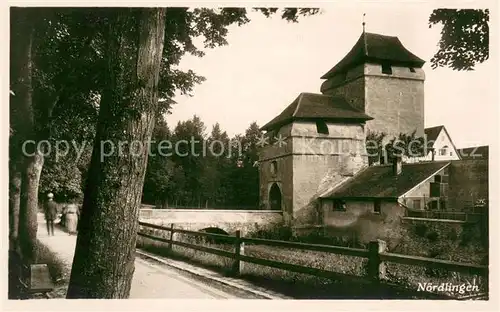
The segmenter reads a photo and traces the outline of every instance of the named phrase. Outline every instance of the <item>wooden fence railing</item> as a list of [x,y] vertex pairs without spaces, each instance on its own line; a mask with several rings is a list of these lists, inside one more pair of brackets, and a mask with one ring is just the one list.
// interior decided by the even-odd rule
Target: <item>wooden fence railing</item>
[[453,211],[437,211],[419,210],[411,209],[407,208],[405,212],[405,217],[410,217],[432,219],[454,220],[458,221],[473,222],[479,221],[483,215],[482,213],[476,213]]
[[[138,235],[150,239],[163,242],[171,249],[172,245],[176,245],[230,258],[233,262],[231,273],[235,276],[240,274],[241,262],[246,262],[320,277],[364,283],[370,283],[379,282],[386,278],[386,263],[388,262],[434,268],[483,276],[488,276],[488,266],[456,262],[444,260],[414,256],[397,254],[386,252],[386,242],[379,240],[370,242],[367,249],[350,248],[346,247],[273,240],[241,237],[240,231],[237,231],[235,236],[177,229],[172,224],[168,227],[143,222],[139,222],[140,226],[171,232],[168,239],[155,236],[139,231]],[[294,264],[244,255],[245,243],[249,244],[273,246],[301,250],[317,251],[364,258],[368,259],[367,270],[367,276],[359,276],[341,273]],[[174,239],[174,233],[181,233],[194,236],[208,237],[214,239],[221,239],[234,245],[234,250],[230,251],[183,242]]]
[[172,209],[195,210],[206,210],[204,209],[213,210],[260,210],[258,205],[249,206],[233,205],[177,205],[173,204],[169,205],[163,205],[159,204],[155,205],[149,204],[141,204],[141,208],[158,209]]

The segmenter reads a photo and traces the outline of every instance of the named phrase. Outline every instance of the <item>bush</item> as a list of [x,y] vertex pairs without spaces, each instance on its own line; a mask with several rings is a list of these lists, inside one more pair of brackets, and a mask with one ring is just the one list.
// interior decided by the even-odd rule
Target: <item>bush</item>
[[447,239],[453,242],[457,240],[458,236],[458,234],[455,228],[451,228],[447,235]]
[[[232,244],[232,242],[231,238],[217,237],[207,237],[201,236],[198,242],[202,244],[214,244],[219,245]],[[229,233],[219,228],[211,227],[213,228],[208,228],[200,230],[200,232],[202,232],[221,235],[228,235],[229,237]]]
[[[426,275],[430,277],[442,278],[450,276],[450,272],[446,270],[443,269],[427,268],[425,270]],[[429,257],[432,258],[437,258],[441,255],[443,254],[443,250],[439,248],[434,248],[429,251]]]
[[472,242],[479,241],[480,239],[478,231],[475,224],[467,224],[467,223],[462,226],[463,230],[462,231],[459,245],[463,247],[468,245]]
[[274,240],[279,240],[290,241],[294,240],[291,229],[290,227],[280,226],[275,226],[277,227],[262,229],[258,229],[248,235],[249,237],[256,238]]
[[438,239],[439,235],[436,231],[432,231],[428,233],[427,234],[426,236],[428,240],[432,242],[436,242]]
[[416,235],[421,237],[425,237],[425,233],[426,234],[428,229],[427,225],[423,224],[417,224],[415,227],[415,231]]

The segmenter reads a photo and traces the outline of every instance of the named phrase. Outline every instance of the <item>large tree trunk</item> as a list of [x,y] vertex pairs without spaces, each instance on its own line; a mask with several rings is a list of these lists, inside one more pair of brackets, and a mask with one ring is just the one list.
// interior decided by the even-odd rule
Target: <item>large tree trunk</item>
[[[11,33],[12,37],[11,60],[11,74],[12,84],[11,88],[15,94],[11,102],[11,110],[14,117],[12,124],[16,139],[19,143],[28,140],[36,141],[34,120],[32,80],[32,49],[34,17],[32,8],[12,8],[12,18]],[[22,259],[28,264],[36,260],[36,244],[38,197],[38,186],[43,160],[39,151],[31,144],[27,150],[21,152],[21,146],[11,147],[13,162],[21,161],[21,188],[19,214],[18,235]]]
[[[85,193],[75,253],[67,298],[128,298],[134,270],[135,250],[142,190],[147,162],[147,147],[139,153],[130,154],[129,148],[123,148],[121,156],[118,152],[119,142],[142,142],[146,147],[152,133],[158,102],[157,93],[164,38],[165,9],[143,9],[111,10],[107,35],[107,79],[102,98],[96,137]],[[114,153],[108,153],[110,144],[115,147]]]
[[38,225],[37,217],[38,211],[38,194],[39,182],[44,160],[43,156],[37,149],[33,156],[29,156],[25,158],[25,166],[22,173],[19,224],[19,241],[21,253],[23,260],[27,263],[35,263],[37,260],[37,248],[36,241]]
[[21,172],[16,169],[18,168],[11,168],[10,176],[9,195],[9,248],[11,251],[18,252],[18,233],[19,217],[20,205],[21,183]]

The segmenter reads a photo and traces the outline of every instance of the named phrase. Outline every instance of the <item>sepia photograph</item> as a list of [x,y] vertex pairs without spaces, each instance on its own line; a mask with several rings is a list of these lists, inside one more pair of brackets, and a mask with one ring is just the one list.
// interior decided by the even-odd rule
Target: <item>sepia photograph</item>
[[389,302],[469,302],[472,311],[496,302],[489,267],[493,250],[490,210],[496,191],[491,185],[497,167],[498,119],[498,66],[493,50],[496,3],[476,1],[459,6],[433,1],[377,2],[332,1],[312,4],[219,3],[196,4],[164,3],[109,6],[10,4],[5,15],[9,76],[4,85],[9,88],[6,151],[8,163],[8,213],[4,213],[9,235],[5,239],[7,299],[11,307],[18,303],[40,304],[65,299],[247,299],[327,301]]

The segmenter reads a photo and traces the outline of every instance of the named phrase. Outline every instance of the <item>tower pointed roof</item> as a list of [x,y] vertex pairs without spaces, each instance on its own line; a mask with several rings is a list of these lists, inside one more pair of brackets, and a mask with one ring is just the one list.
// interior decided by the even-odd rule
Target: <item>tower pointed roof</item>
[[381,63],[388,62],[392,64],[415,67],[416,68],[420,68],[424,65],[425,61],[421,59],[406,49],[398,38],[394,36],[387,36],[363,31],[357,42],[346,56],[325,74],[320,79],[327,79],[337,73],[342,72],[348,69],[363,63]]

